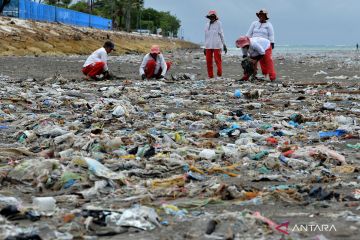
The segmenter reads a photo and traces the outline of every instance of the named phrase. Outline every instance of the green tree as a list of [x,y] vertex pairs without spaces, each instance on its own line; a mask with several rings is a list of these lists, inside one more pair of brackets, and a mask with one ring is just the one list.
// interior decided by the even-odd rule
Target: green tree
[[71,5],[72,0],[45,0],[44,2],[49,5],[52,5],[62,7],[67,7],[65,8],[69,7],[70,3]]
[[160,26],[163,32],[163,35],[168,36],[172,35],[172,36],[176,37],[181,24],[180,20],[179,20],[174,16],[173,16],[168,12],[160,12]]
[[85,13],[89,13],[90,12],[89,7],[87,3],[83,1],[79,2],[77,2],[77,3],[70,6],[69,8],[75,11],[77,11]]

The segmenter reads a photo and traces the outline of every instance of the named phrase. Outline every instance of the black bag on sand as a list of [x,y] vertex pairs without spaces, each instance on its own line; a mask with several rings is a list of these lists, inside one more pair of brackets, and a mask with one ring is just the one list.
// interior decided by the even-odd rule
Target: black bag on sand
[[247,57],[242,60],[241,65],[243,69],[245,75],[247,75],[251,76],[255,74],[255,70],[254,65],[250,58]]

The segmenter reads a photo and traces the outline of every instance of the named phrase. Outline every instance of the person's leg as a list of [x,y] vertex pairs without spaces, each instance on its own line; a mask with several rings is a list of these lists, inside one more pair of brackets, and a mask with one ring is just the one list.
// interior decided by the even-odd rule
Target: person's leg
[[90,64],[89,66],[83,67],[82,71],[85,76],[87,76],[90,71],[91,71],[92,67]]
[[265,55],[263,58],[259,60],[260,65],[262,73],[264,76],[265,77],[268,73],[269,75],[266,65]]
[[145,74],[147,79],[151,79],[152,78],[156,76],[154,76],[156,65],[156,61],[154,60],[149,60],[146,65],[145,70]]
[[274,66],[274,64],[272,56],[272,51],[271,46],[270,48],[266,50],[264,58],[264,66],[266,70],[265,70],[268,75],[269,73],[269,77],[271,81],[274,81],[276,78],[276,74]]
[[249,75],[244,73],[242,78],[240,80],[244,81],[248,81],[249,79]]
[[105,63],[103,62],[98,62],[94,63],[86,67],[85,70],[87,72],[86,76],[93,78],[95,78],[97,74],[98,75],[102,74],[104,71]]
[[[162,71],[162,68],[160,68],[158,72],[159,73],[154,74],[156,79],[159,79],[161,75]],[[166,62],[167,67],[167,71],[166,74],[168,72],[172,65],[172,62]]]
[[214,49],[206,49],[206,59],[208,75],[209,78],[213,78],[214,77],[213,70],[213,57]]
[[166,62],[167,67],[167,71],[169,71],[173,63],[169,61],[170,62]]
[[214,53],[215,62],[217,66],[217,76],[220,77],[222,76],[222,64],[221,49],[216,49],[215,48]]

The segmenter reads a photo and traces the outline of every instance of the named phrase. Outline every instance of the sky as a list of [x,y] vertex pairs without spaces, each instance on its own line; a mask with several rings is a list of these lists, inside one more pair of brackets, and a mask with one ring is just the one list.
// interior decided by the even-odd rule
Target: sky
[[236,39],[240,36],[246,34],[251,22],[257,20],[255,13],[262,8],[268,9],[271,24],[273,24],[275,32],[275,43],[282,45],[355,45],[358,41],[360,44],[360,29],[359,24],[360,0],[145,0],[145,7],[149,7],[163,11],[168,11],[177,16],[181,21],[183,34],[186,40],[200,43],[204,41],[204,31],[205,25],[208,20],[205,17],[209,10],[216,10],[223,25],[226,41],[228,46],[233,46]]

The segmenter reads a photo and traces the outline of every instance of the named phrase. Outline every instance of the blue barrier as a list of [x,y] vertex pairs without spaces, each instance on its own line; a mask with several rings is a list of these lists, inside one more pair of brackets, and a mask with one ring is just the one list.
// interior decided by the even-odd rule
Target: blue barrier
[[[58,22],[70,25],[74,25],[78,26],[89,27],[100,29],[112,29],[112,20],[93,15],[88,14],[66,9],[48,5],[42,4],[37,3],[30,0],[13,0],[11,6],[7,6],[4,12],[11,12],[13,16],[18,17],[22,19],[27,19],[39,21],[54,22]],[[3,14],[9,16],[9,14]]]

